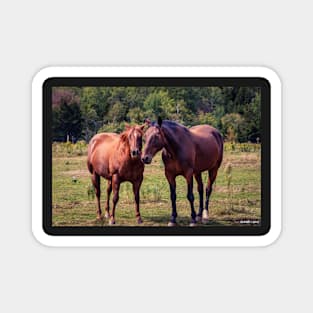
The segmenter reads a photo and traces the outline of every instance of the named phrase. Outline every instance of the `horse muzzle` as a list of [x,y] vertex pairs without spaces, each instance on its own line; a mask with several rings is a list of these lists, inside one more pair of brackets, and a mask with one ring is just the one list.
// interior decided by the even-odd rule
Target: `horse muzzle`
[[140,150],[136,149],[138,150],[132,150],[131,153],[131,157],[134,158],[138,158],[140,155]]
[[150,164],[152,160],[152,157],[147,155],[142,158],[143,163],[148,164]]

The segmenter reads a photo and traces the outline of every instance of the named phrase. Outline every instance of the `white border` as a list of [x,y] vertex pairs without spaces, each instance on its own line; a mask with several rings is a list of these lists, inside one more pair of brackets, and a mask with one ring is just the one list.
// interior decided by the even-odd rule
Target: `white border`
[[[41,70],[35,75],[32,85],[32,228],[33,234],[38,241],[44,245],[57,247],[66,246],[118,247],[128,247],[132,246],[143,247],[201,247],[266,246],[272,243],[279,237],[281,230],[281,142],[281,115],[281,83],[279,77],[273,70],[263,67],[48,67]],[[43,132],[42,127],[42,87],[45,80],[52,77],[261,77],[267,79],[271,85],[271,229],[266,235],[260,236],[54,236],[48,235],[43,231],[42,224],[42,139]]]

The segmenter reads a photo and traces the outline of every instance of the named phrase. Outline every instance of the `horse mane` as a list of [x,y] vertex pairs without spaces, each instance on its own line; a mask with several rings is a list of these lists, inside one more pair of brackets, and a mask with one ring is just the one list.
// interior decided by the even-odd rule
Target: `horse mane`
[[128,140],[128,136],[130,131],[129,129],[124,131],[120,134],[120,140],[122,143],[126,143],[128,142],[127,138]]
[[121,154],[125,153],[128,154],[128,150],[130,149],[128,139],[129,131],[131,130],[127,129],[120,134],[120,138],[119,143],[117,149],[118,153]]
[[142,136],[144,134],[143,130],[138,127],[134,126],[130,126],[130,127],[124,130],[120,135],[120,142],[119,147],[122,148],[122,152],[123,151],[128,148],[129,150],[129,144],[128,137],[130,133],[136,129],[141,132]]
[[174,128],[177,127],[184,128],[188,130],[188,128],[181,124],[175,121],[169,120],[164,120],[162,123],[163,126],[163,122],[164,123],[170,127]]
[[[161,128],[165,125],[169,128],[173,130],[177,129],[175,128],[180,128],[185,129],[183,130],[189,132],[189,129],[185,126],[175,121],[169,120],[164,120],[163,119]],[[158,126],[158,123],[156,122],[152,122],[151,125],[154,126]]]
[[188,128],[183,125],[182,125],[177,122],[168,120],[164,120],[162,123],[161,128],[162,129],[167,141],[168,141],[174,151],[178,151],[180,148],[182,142],[181,141],[181,137],[180,139],[177,135],[177,130],[182,130],[185,135],[190,136],[190,132]]
[[135,129],[139,131],[142,135],[144,134],[143,130],[139,127],[133,126],[131,126],[125,130],[120,134],[120,138],[122,142],[128,142],[128,136],[130,133],[131,132],[135,130]]

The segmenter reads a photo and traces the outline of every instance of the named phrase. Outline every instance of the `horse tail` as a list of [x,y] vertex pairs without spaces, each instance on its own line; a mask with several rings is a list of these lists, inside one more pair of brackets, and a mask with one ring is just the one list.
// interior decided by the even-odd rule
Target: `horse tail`
[[93,166],[92,165],[89,161],[88,159],[87,161],[87,166],[90,173],[93,174]]
[[89,143],[88,148],[87,165],[88,169],[91,174],[93,174],[93,167],[91,161],[90,161],[94,146],[95,141],[93,137]]
[[216,131],[213,132],[213,135],[215,138],[219,148],[219,153],[217,163],[217,167],[219,168],[222,162],[223,158],[224,145],[224,141],[223,137],[220,132],[216,130]]

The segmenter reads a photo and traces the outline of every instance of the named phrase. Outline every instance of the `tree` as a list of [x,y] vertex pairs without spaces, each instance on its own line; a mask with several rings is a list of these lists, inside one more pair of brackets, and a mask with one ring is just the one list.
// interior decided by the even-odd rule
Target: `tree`
[[129,119],[131,123],[142,123],[146,117],[144,112],[143,111],[143,110],[138,107],[133,107],[135,108],[130,109],[127,114],[127,118]]
[[169,118],[169,115],[175,113],[176,111],[175,101],[171,98],[170,98],[168,93],[169,92],[160,90],[161,91],[156,91],[148,95],[144,102],[144,108],[147,113],[154,119],[157,119],[157,117],[165,118]]
[[206,124],[210,125],[214,127],[216,127],[218,126],[218,122],[215,116],[211,113],[207,113],[201,112],[198,117],[198,120],[200,124]]
[[97,133],[109,132],[120,133],[124,131],[125,129],[125,123],[123,122],[119,123],[110,123],[104,124],[99,128]]
[[222,131],[224,135],[228,140],[233,142],[236,141],[241,134],[242,130],[242,127],[244,120],[240,114],[236,113],[230,113],[225,115],[224,115],[221,120],[222,126]]
[[53,87],[52,90],[52,107],[54,108],[58,107],[64,102],[65,102],[70,105],[74,103],[80,104],[81,89],[78,87]]
[[120,122],[124,120],[125,120],[127,109],[128,108],[119,101],[118,101],[116,102],[115,102],[109,111],[107,115],[107,119],[109,122],[116,123]]
[[82,106],[91,106],[96,112],[98,119],[102,121],[109,108],[108,98],[110,95],[108,87],[83,87],[82,90],[81,98],[80,102]]
[[80,110],[81,108],[82,122],[82,136],[87,143],[96,132],[98,123],[98,118],[96,110],[93,108],[91,104],[85,104],[85,103],[81,105]]
[[251,103],[245,105],[243,109],[243,116],[245,121],[244,126],[244,138],[242,138],[242,141],[246,141],[257,142],[257,138],[261,138],[261,100],[260,93],[257,93],[255,97],[252,101]]
[[260,89],[256,87],[220,86],[208,87],[159,87],[148,86],[140,87],[131,86],[127,87],[103,86],[105,87],[54,87],[52,91],[53,124],[52,129],[54,140],[66,140],[67,136],[78,138],[82,137],[87,141],[101,126],[101,130],[121,131],[124,122],[141,123],[146,117],[155,120],[160,117],[177,121],[187,126],[192,126],[198,124],[209,124],[220,130],[228,139],[243,142],[249,141],[256,142],[258,137],[261,138],[261,104]]
[[64,139],[64,134],[62,130],[61,131],[60,114],[60,108],[58,107],[54,107],[52,110],[52,137],[54,141],[63,141]]
[[74,104],[69,105],[65,102],[63,102],[60,107],[58,118],[59,118],[59,131],[62,136],[64,141],[71,140],[71,141],[75,141],[79,139],[81,135],[82,129],[82,118],[81,114],[80,109],[77,103],[72,103]]

